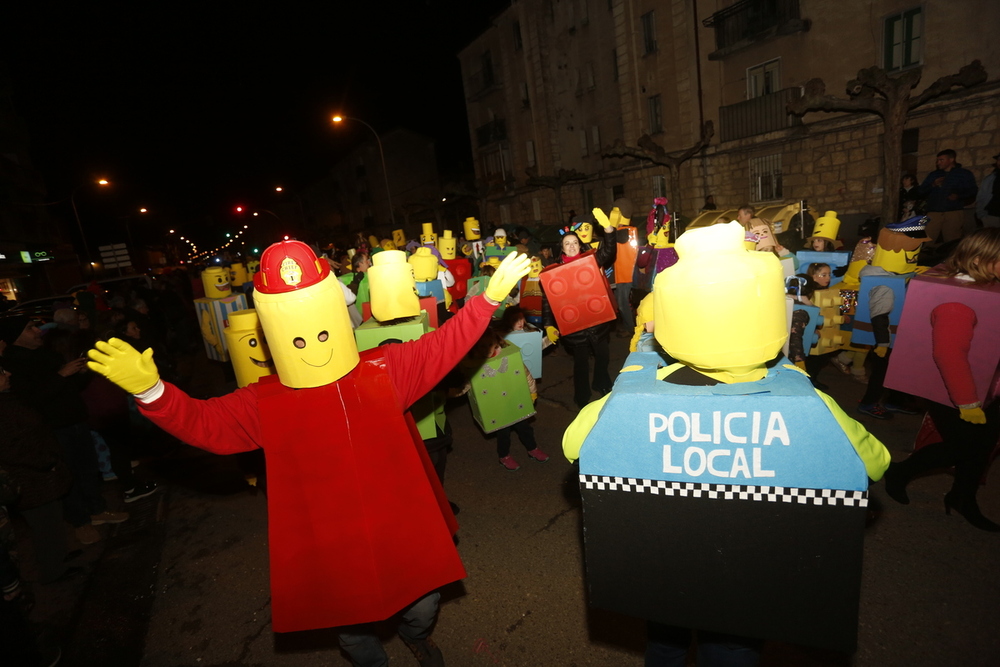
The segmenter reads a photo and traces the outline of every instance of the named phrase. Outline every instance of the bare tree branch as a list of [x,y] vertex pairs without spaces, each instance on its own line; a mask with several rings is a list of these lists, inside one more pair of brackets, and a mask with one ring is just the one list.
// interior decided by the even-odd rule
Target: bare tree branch
[[913,109],[933,98],[949,92],[955,86],[967,88],[984,83],[988,77],[986,72],[979,60],[975,60],[961,68],[957,74],[942,77],[933,83],[919,95],[909,100],[909,109]]

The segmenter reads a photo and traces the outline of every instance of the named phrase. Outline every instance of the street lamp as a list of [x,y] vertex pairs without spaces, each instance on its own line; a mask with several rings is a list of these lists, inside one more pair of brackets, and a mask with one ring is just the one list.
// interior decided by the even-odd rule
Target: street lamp
[[373,127],[363,120],[353,117],[334,115],[331,120],[335,123],[339,123],[345,120],[351,120],[359,122],[370,130],[374,135],[378,145],[387,194],[387,198],[389,206],[390,217],[393,228],[396,225],[394,215],[385,159],[382,144],[379,136]]
[[[96,264],[91,259],[90,251],[75,202],[75,196],[81,187],[87,184],[82,184],[73,189],[71,196],[71,204],[75,219],[78,225],[82,240],[87,264],[90,268],[92,275]],[[101,178],[96,181],[96,184],[103,187],[110,185],[108,180]]]

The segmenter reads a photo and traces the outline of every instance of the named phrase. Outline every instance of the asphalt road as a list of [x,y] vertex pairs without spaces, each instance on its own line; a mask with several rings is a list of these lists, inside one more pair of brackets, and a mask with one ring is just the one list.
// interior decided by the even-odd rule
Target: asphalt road
[[[143,519],[118,526],[93,565],[89,583],[82,589],[64,664],[180,667],[349,665],[330,630],[279,636],[271,632],[268,579],[266,499],[244,480],[252,461],[216,456],[177,445],[149,464],[165,491],[132,511]],[[540,446],[552,456],[544,465],[528,459],[516,439],[512,451],[523,467],[512,473],[498,465],[493,439],[482,436],[463,400],[450,402],[448,416],[456,435],[444,485],[451,499],[461,507],[458,547],[469,577],[446,588],[435,635],[449,665],[565,666],[642,665],[645,622],[588,607],[581,541],[581,513],[575,468],[561,456],[561,433],[573,417],[570,358],[560,350],[546,358],[534,426]],[[975,530],[959,517],[944,515],[942,500],[952,478],[942,473],[910,484],[911,505],[903,507],[886,498],[879,483],[872,490],[866,541],[857,653],[851,656],[775,642],[765,644],[761,665],[853,665],[857,666],[994,665],[1000,662],[997,597],[1000,587],[1000,536]],[[899,460],[909,451],[921,417],[899,415],[892,422],[860,417]],[[851,415],[864,388],[828,366],[819,377]],[[198,393],[208,395],[226,390],[225,374],[216,364],[197,364]],[[393,665],[417,664],[389,626],[385,645]],[[986,515],[1000,519],[1000,494],[995,483],[980,490],[980,503]],[[612,367],[619,368],[627,352],[627,339],[612,338]]]

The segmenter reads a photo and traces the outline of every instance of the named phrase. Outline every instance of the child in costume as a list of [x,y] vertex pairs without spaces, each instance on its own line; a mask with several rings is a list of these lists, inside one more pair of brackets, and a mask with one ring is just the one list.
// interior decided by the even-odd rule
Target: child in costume
[[[509,471],[517,471],[521,466],[510,454],[512,432],[517,434],[521,442],[527,450],[528,457],[544,464],[550,457],[538,447],[530,421],[524,420],[497,430],[497,452],[500,464]],[[493,328],[488,328],[460,364],[467,376],[477,372],[485,360],[495,357],[501,349],[510,345]],[[535,380],[525,366],[524,375],[532,400],[537,400],[537,389]],[[472,386],[467,382],[461,390],[453,392],[453,396],[465,395]]]
[[[435,385],[481,335],[498,303],[529,269],[526,256],[506,257],[483,295],[471,301],[450,322],[417,340],[358,352],[340,285],[327,263],[302,242],[288,241],[271,245],[261,257],[261,270],[255,276],[255,305],[277,372],[221,397],[201,401],[160,380],[150,350],[141,355],[119,339],[97,343],[88,366],[136,396],[140,411],[157,425],[187,443],[223,455],[262,448],[267,452],[272,625],[276,633],[341,626],[340,643],[356,665],[384,665],[386,658],[377,634],[363,625],[404,612],[399,633],[416,656],[442,656],[429,637],[438,610],[439,587],[465,576],[453,539],[457,525],[423,446],[416,440],[416,427],[407,409]],[[315,435],[332,428],[341,435],[334,444]]]

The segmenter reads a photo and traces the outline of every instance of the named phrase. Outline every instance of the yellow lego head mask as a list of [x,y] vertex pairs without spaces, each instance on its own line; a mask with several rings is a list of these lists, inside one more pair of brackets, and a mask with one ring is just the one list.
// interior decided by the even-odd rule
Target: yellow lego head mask
[[893,273],[901,274],[913,272],[916,268],[920,247],[922,243],[929,240],[925,232],[925,228],[927,220],[925,216],[918,216],[905,221],[887,224],[879,232],[876,248],[872,257],[871,264]]
[[495,255],[491,255],[486,258],[487,260],[487,264],[495,269],[499,267],[501,263],[502,259],[500,256]]
[[465,218],[463,225],[465,239],[471,241],[481,239],[480,226],[479,221],[473,217]]
[[533,278],[537,278],[540,274],[543,268],[542,262],[540,258],[536,256],[532,256],[530,260],[529,277]]
[[593,240],[593,225],[588,222],[582,222],[576,232],[577,236],[584,245],[589,245]]
[[392,241],[395,246],[393,249],[400,249],[405,247],[407,243],[407,239],[405,233],[403,229],[397,229],[392,231]]
[[436,244],[438,238],[437,234],[433,230],[433,223],[422,223],[422,232],[420,235],[420,241],[422,245],[432,245]]
[[763,365],[779,352],[787,336],[783,275],[779,260],[771,253],[748,252],[743,245],[745,231],[738,221],[685,231],[674,244],[680,259],[675,265],[660,273],[654,282],[654,335],[667,353],[683,363],[726,382],[756,381],[765,375]]
[[372,266],[368,271],[371,311],[374,318],[381,322],[408,317],[413,317],[420,314],[419,298],[416,293],[415,282],[412,266],[407,262],[406,253],[398,250],[382,251],[372,257]]
[[368,238],[369,247],[373,249],[379,247],[380,245],[379,239],[373,235],[370,235]]
[[261,270],[254,277],[254,302],[281,384],[293,388],[306,388],[322,386],[336,381],[351,371],[360,361],[342,289],[326,260],[318,259],[308,245],[298,241],[283,241],[267,248],[261,258]]
[[494,243],[497,247],[502,248],[506,247],[507,243],[507,238],[506,231],[502,228],[497,228],[494,233],[493,238]]
[[201,276],[206,298],[218,299],[231,296],[230,274],[228,270],[222,267],[209,267],[202,272]]
[[451,230],[444,230],[442,234],[438,239],[437,244],[438,249],[441,254],[442,259],[447,260],[451,260],[456,258],[456,246],[457,240],[452,235]]
[[389,239],[382,239],[381,243],[379,244],[382,249],[386,251],[392,250],[396,250],[397,247],[393,240]]
[[835,242],[839,233],[841,222],[837,217],[836,211],[826,211],[825,215],[817,219],[811,239],[817,238]]
[[225,331],[225,335],[230,357],[235,373],[238,387],[244,387],[259,380],[260,378],[274,373],[274,363],[255,309],[232,312],[229,316],[229,326]]
[[259,269],[260,262],[257,260],[251,260],[246,263],[248,277],[248,281],[252,279],[253,275],[257,273]]
[[415,249],[413,254],[409,257],[408,262],[412,268],[414,279],[418,282],[425,282],[437,279],[438,269],[438,259],[433,253],[429,247],[422,246]]
[[238,262],[235,262],[231,264],[229,271],[230,273],[231,286],[240,286],[249,281],[250,278],[244,265]]

